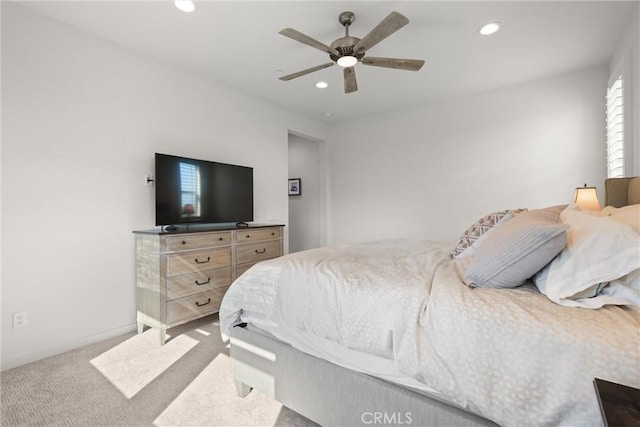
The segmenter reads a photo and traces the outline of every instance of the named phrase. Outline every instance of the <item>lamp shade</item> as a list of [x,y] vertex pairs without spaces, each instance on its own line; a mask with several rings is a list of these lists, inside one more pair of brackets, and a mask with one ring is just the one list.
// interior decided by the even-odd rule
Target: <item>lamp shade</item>
[[185,204],[182,208],[182,213],[187,215],[191,215],[195,213],[195,212],[193,204]]
[[602,210],[598,199],[596,187],[589,187],[588,188],[586,184],[582,187],[576,188],[574,196],[574,202],[578,205],[581,210]]

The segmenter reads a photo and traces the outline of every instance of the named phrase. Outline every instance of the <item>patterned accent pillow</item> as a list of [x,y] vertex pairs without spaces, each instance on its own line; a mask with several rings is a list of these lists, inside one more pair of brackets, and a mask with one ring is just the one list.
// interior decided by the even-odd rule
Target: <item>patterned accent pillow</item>
[[452,259],[473,255],[472,246],[478,242],[482,237],[484,235],[499,224],[501,224],[512,218],[519,213],[526,211],[528,209],[517,209],[515,210],[504,210],[491,213],[484,216],[471,225],[461,236],[456,246],[453,250],[450,255]]

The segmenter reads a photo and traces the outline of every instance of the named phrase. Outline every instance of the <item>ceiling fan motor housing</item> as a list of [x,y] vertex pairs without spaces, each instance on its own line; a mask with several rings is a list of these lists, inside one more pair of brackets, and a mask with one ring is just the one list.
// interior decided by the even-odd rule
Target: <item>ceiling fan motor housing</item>
[[365,56],[365,52],[362,51],[356,54],[353,49],[356,44],[361,40],[357,37],[345,36],[334,41],[330,46],[332,48],[340,52],[340,56],[332,54],[329,55],[333,61],[337,61],[340,57],[347,56],[353,56],[360,60]]

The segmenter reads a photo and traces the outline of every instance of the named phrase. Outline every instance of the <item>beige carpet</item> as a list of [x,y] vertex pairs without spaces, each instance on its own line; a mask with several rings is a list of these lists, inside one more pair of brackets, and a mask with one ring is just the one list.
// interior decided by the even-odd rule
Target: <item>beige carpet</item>
[[132,333],[0,373],[1,412],[0,425],[5,426],[263,426],[317,426],[314,423],[256,391],[244,399],[237,397],[231,374],[228,348],[220,339],[216,314],[169,330],[170,337],[164,346],[160,346],[158,333],[151,329],[139,335]]

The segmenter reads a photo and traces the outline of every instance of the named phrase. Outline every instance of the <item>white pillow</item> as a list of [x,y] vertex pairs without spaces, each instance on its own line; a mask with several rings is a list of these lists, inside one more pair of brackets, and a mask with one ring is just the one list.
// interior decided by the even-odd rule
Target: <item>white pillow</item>
[[561,213],[561,221],[570,226],[567,232],[567,247],[544,268],[534,276],[533,280],[540,291],[553,301],[561,305],[575,307],[598,308],[606,304],[627,305],[638,305],[638,283],[636,270],[640,269],[640,235],[631,226],[606,216],[595,215],[581,211],[573,204]]
[[614,220],[625,223],[631,226],[635,231],[640,232],[640,204],[633,205],[630,205],[618,208],[611,206],[606,207],[600,211],[588,211],[589,214],[599,216],[607,216]]

